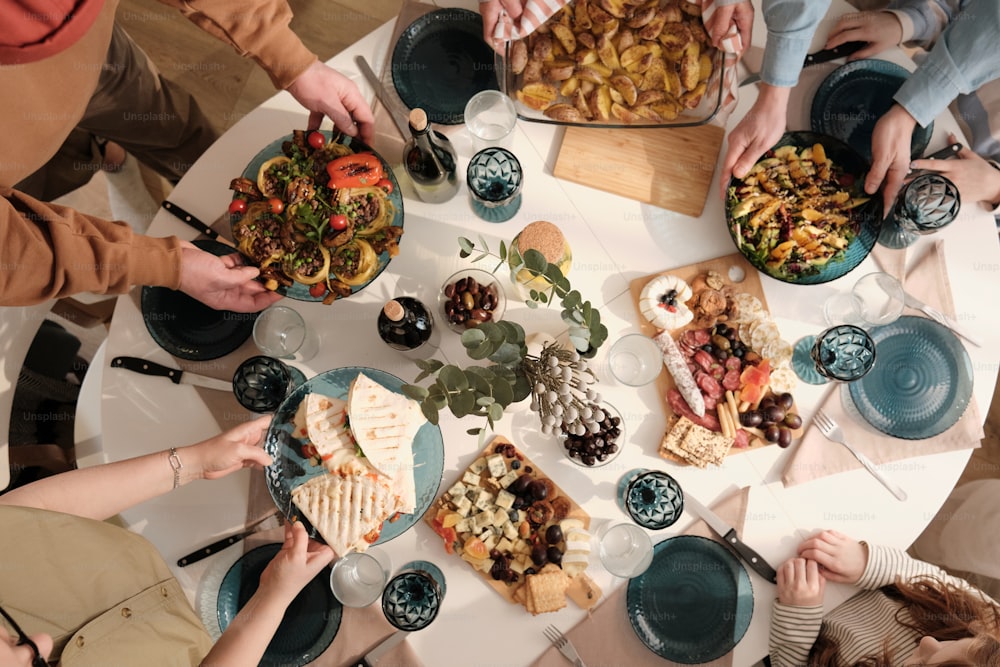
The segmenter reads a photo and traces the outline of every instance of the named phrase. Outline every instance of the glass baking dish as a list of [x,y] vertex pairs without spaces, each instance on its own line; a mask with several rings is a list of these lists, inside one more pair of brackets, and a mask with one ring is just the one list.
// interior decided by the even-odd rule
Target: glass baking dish
[[[708,44],[700,16],[681,14],[681,21],[675,16],[660,26],[643,23],[639,11],[654,11],[654,22],[676,7],[653,1],[638,5],[617,5],[623,15],[617,19],[604,8],[616,6],[613,1],[592,2],[577,0],[556,12],[537,30],[525,38],[507,43],[503,57],[498,56],[498,77],[501,90],[513,100],[520,119],[557,125],[617,128],[651,128],[699,126],[710,122],[721,109],[724,92],[724,53]],[[690,85],[695,67],[699,73],[695,88],[685,87],[680,78],[687,72]]]

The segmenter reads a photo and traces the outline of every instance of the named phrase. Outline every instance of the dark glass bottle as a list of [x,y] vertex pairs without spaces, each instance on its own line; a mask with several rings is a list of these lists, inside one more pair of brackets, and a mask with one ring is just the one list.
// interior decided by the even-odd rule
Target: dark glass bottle
[[431,314],[422,302],[414,298],[405,296],[396,298],[386,303],[379,315],[377,325],[379,335],[386,344],[395,349],[404,351],[418,348],[430,339],[433,326],[433,319]]
[[457,175],[457,155],[449,139],[432,128],[423,109],[413,109],[409,116],[409,124],[411,135],[405,146],[403,156],[404,166],[412,181],[416,192],[420,199],[429,203],[441,203],[449,200],[457,193],[459,186]]

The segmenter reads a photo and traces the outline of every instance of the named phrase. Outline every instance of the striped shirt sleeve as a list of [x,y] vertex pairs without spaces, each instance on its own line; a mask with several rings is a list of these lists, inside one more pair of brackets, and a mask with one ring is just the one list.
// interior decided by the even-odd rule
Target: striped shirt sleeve
[[781,603],[776,600],[773,604],[769,643],[770,658],[772,667],[801,667],[806,664],[809,652],[819,634],[822,623],[823,611],[822,605],[800,607]]

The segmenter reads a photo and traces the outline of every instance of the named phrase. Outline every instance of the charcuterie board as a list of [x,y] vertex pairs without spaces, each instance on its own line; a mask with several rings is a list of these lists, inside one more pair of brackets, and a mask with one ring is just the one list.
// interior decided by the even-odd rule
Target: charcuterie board
[[[739,411],[733,409],[722,415],[716,408],[726,404],[726,394],[737,391],[747,376],[742,372],[751,365],[742,361],[742,348],[739,359],[722,359],[716,350],[708,354],[699,348],[713,349],[713,342],[719,339],[726,348],[732,344],[713,334],[717,325],[728,326],[749,352],[763,358],[777,372],[776,379],[785,379],[794,385],[794,377],[788,379],[791,347],[782,340],[768,314],[767,304],[757,270],[741,254],[737,253],[634,279],[629,285],[643,334],[654,337],[661,331],[643,313],[642,294],[648,283],[662,276],[671,276],[683,280],[692,289],[692,294],[683,305],[692,311],[694,319],[670,331],[680,349],[686,350],[688,364],[701,361],[706,372],[712,364],[717,364],[714,381],[695,371],[707,407],[703,425],[714,431],[719,431],[719,422]],[[676,404],[677,388],[673,377],[664,369],[656,380],[668,420],[668,430],[685,412]],[[705,298],[708,292],[727,295],[726,299],[719,298],[723,304],[737,302],[744,304],[743,314],[739,316],[740,309],[727,308],[717,316],[712,309],[700,307],[711,302]],[[743,433],[726,455],[766,446],[767,441],[760,437],[747,437]],[[661,456],[682,463],[680,458],[661,449]],[[734,432],[742,427],[734,420],[729,422]],[[759,329],[752,345],[750,331]],[[749,402],[760,404],[759,396]],[[762,391],[769,391],[765,384]]]

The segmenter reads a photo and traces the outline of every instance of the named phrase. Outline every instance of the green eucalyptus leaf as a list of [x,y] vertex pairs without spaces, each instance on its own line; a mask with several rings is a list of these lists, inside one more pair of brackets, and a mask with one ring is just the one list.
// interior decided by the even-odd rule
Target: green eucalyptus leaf
[[437,407],[432,402],[423,402],[420,404],[422,413],[427,420],[429,422],[433,425],[438,425],[439,419],[439,412]]
[[527,249],[522,255],[526,268],[534,274],[543,276],[548,266],[548,262],[540,251],[533,249]]
[[478,235],[478,238],[482,251],[489,252],[489,247],[485,239],[482,235]]
[[562,306],[566,309],[573,309],[579,306],[581,302],[581,294],[576,290],[572,290],[565,295],[562,300]]
[[522,358],[521,347],[513,343],[505,342],[488,358],[497,364],[506,365],[511,365],[520,362]]
[[531,393],[532,388],[531,383],[525,375],[521,374],[516,377],[514,383],[511,385],[512,389],[512,397],[511,402],[520,402],[526,399]]
[[470,359],[478,361],[486,359],[494,352],[495,347],[489,340],[485,340],[475,347],[467,347],[466,353]]
[[495,400],[492,396],[484,395],[476,398],[476,405],[482,407],[488,408],[496,404]]
[[517,323],[506,320],[500,320],[494,323],[498,329],[500,329],[504,336],[504,340],[513,343],[519,344],[524,342],[525,338],[525,333],[523,327]]
[[463,331],[461,335],[461,342],[466,348],[475,347],[481,344],[486,339],[486,335],[483,329],[479,327],[473,327]]
[[444,363],[436,359],[418,359],[413,361],[417,367],[428,373],[434,373],[440,369],[444,364]]
[[512,384],[505,380],[498,378],[496,382],[492,385],[493,391],[494,405],[499,405],[501,409],[506,406],[510,405],[514,398],[514,393]]
[[507,257],[507,247],[505,242],[501,239],[499,250],[499,257],[501,261],[505,261]]
[[465,237],[458,237],[458,243],[461,249],[468,254],[472,253],[475,247],[471,240]]
[[439,382],[443,384],[449,392],[459,392],[469,390],[469,382],[464,371],[458,367],[453,365],[447,365],[441,369],[438,375]]
[[472,263],[478,262],[483,259],[490,256],[490,254],[485,252],[483,252],[470,261],[474,262]]
[[429,393],[426,388],[418,385],[410,384],[404,384],[401,388],[405,396],[411,399],[419,402],[426,398]]
[[455,416],[460,418],[476,411],[476,395],[470,390],[467,389],[452,395],[450,403],[450,409]]
[[503,406],[498,403],[494,403],[489,406],[488,414],[488,418],[492,427],[493,422],[498,421],[502,418],[504,413]]
[[449,402],[448,395],[444,387],[438,383],[436,383],[428,388],[428,398],[422,403],[432,403],[438,410],[443,409],[447,406]]
[[527,307],[532,309],[536,309],[540,306],[539,305],[536,301],[532,300],[531,301],[527,301],[525,302]]
[[480,426],[476,428],[469,429],[465,432],[470,435],[477,435],[483,430]]
[[494,376],[481,366],[471,366],[465,370],[466,376],[471,386],[479,395],[490,395],[492,391],[490,383]]

